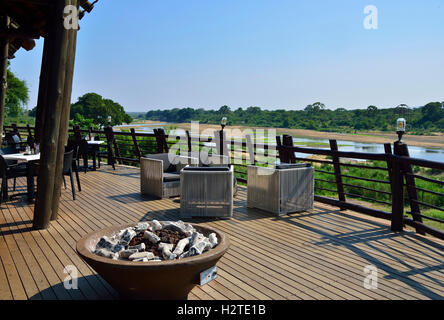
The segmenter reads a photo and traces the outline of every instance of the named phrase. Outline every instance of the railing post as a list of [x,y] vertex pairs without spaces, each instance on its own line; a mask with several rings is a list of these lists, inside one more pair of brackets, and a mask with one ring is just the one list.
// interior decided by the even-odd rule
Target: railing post
[[247,153],[249,154],[250,160],[251,165],[256,165],[255,152],[255,145],[253,142],[251,135],[248,134],[244,137],[246,137],[246,141]]
[[[225,155],[226,144],[225,143],[225,133],[223,129],[220,131],[219,132],[219,154],[223,156],[224,155]],[[228,156],[228,153],[227,154]]]
[[131,132],[133,141],[135,148],[136,154],[140,161],[141,155],[142,157],[141,153],[138,143],[135,130],[134,128],[131,128]]
[[113,165],[115,163],[122,163],[122,161],[115,159],[117,158],[121,158],[120,152],[117,141],[116,141],[113,130],[112,126],[109,126],[105,128],[107,134],[107,138],[111,151],[113,150],[112,146],[113,148],[114,146],[114,153],[112,156],[113,162],[112,160]]
[[14,123],[10,126],[12,126],[12,132],[17,135],[20,139],[22,139],[17,125],[18,124]]
[[[395,158],[391,158],[393,159],[391,167],[392,167],[392,213],[391,230],[397,232],[403,230],[404,220],[404,201],[403,174],[400,161]],[[395,154],[397,149],[400,142],[395,142],[394,146]]]
[[[290,147],[290,148],[294,147],[293,137],[289,135],[283,135],[283,146],[286,147]],[[293,150],[286,150],[287,155],[286,156],[289,164],[290,163],[296,163],[295,155]]]
[[164,130],[160,128],[159,129],[155,129],[153,130],[156,138],[158,153],[167,153],[169,152],[169,148],[166,139],[166,135]]
[[[417,203],[418,199],[418,195],[417,193],[415,180],[413,176],[413,171],[412,166],[408,163],[403,162],[399,165],[405,174],[405,180],[407,187],[407,194],[408,194],[411,211],[412,216],[414,221],[421,223],[423,222],[422,219],[419,204]],[[409,153],[407,144],[403,143],[398,143],[400,144],[395,144],[395,149],[394,151],[395,155],[409,157]],[[422,230],[416,228],[416,232],[423,235],[426,233]]]
[[167,141],[167,137],[165,132],[163,128],[159,128],[158,130],[161,140],[163,147],[163,152],[168,153],[169,151],[169,147]]
[[[388,155],[389,158],[391,154],[392,156],[392,151],[391,144],[389,143],[385,143],[384,146],[385,154]],[[392,163],[388,157],[387,160],[387,165],[390,182],[392,181],[392,176],[391,178],[392,172]]]
[[191,136],[189,131],[187,129],[186,134],[187,139],[188,151],[190,155],[192,151],[192,141]]
[[276,136],[276,139],[277,149],[279,152],[279,157],[280,163],[286,163],[288,162],[287,155],[286,149],[285,151],[284,149],[281,141],[281,137],[280,136]]
[[[340,158],[336,156],[333,156],[333,162],[335,177],[339,201],[344,202],[346,202],[345,192],[342,179],[341,169],[340,162]],[[337,141],[333,139],[329,140],[331,151],[335,152],[339,150],[338,149]],[[345,208],[341,207],[340,208],[341,210],[345,210]]]
[[219,154],[220,155],[225,155],[229,156],[229,153],[226,142],[226,135],[224,130],[219,130],[221,131],[215,131],[215,140],[217,151]]
[[79,144],[82,139],[80,130],[80,126],[79,125],[75,125],[73,128],[74,133],[74,137],[77,142],[78,142]]
[[114,136],[113,132],[112,127],[108,126],[109,127],[105,127],[104,130],[107,141],[108,161],[108,165],[112,165],[115,170],[115,165],[116,161],[113,149],[113,144]]
[[155,135],[157,147],[157,153],[159,153],[159,154],[163,152],[163,144],[159,135],[158,129],[153,129]]

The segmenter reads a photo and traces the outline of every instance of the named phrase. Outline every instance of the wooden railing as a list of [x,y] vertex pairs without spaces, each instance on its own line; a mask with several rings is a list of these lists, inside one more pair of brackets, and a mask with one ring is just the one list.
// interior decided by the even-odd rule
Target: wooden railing
[[[293,145],[293,137],[286,135],[276,138],[276,145],[272,144],[257,143],[249,136],[241,141],[226,141],[223,132],[216,132],[216,138],[208,137],[192,137],[188,131],[185,136],[167,137],[163,129],[157,129],[152,133],[137,133],[132,129],[128,132],[116,132],[110,127],[100,130],[83,130],[77,127],[70,130],[71,134],[78,137],[93,134],[108,142],[101,147],[106,151],[101,155],[111,163],[118,162],[122,164],[138,165],[142,156],[149,154],[168,152],[172,145],[178,144],[190,152],[196,147],[202,148],[210,143],[214,143],[218,152],[226,154],[228,150],[240,153],[244,159],[241,164],[235,164],[235,173],[240,183],[247,183],[247,165],[252,164],[261,166],[266,164],[258,155],[261,149],[265,157],[276,153],[279,161],[284,163],[307,162],[312,163],[317,174],[315,178],[315,201],[335,206],[343,210],[348,209],[391,221],[392,230],[401,231],[405,225],[413,226],[419,234],[427,233],[444,240],[444,232],[423,222],[427,220],[444,227],[444,219],[423,214],[424,208],[444,212],[442,207],[426,201],[417,195],[431,195],[439,199],[444,199],[444,181],[420,174],[415,174],[413,166],[444,172],[444,163],[417,159],[409,157],[407,145],[402,143],[395,143],[392,151],[392,144],[384,144],[385,153],[339,152],[336,140],[330,140],[330,149],[299,147]],[[5,127],[5,131],[17,132],[23,137],[34,133],[34,127],[18,127],[14,125]],[[352,174],[348,172],[353,169],[359,169],[359,172],[376,172],[385,179]],[[438,191],[416,186],[418,180],[432,186],[439,186]],[[296,156],[295,153],[311,155],[316,157],[306,157]],[[406,212],[409,216],[405,215],[405,205],[410,206],[410,211]],[[371,183],[365,186],[358,184],[358,182]]]

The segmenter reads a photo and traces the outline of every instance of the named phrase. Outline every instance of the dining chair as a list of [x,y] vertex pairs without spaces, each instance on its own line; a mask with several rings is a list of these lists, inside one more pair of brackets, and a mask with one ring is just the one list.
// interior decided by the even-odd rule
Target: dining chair
[[73,198],[73,200],[76,200],[76,194],[73,176],[73,169],[72,167],[74,150],[72,150],[68,152],[65,152],[64,156],[63,169],[62,175],[65,188],[66,190],[67,186],[66,183],[65,176],[70,176],[71,186]]
[[7,132],[9,133],[6,133],[5,137],[8,146],[15,148],[16,153],[26,150],[27,142],[21,140],[20,136],[16,133],[12,132]]
[[72,168],[76,176],[77,185],[78,185],[79,192],[81,192],[81,185],[79,175],[79,167],[78,163],[79,155],[79,145],[73,140],[68,140],[68,143],[66,149],[65,147],[65,152],[73,151],[73,155]]
[[0,154],[0,176],[2,180],[1,184],[0,197],[0,204],[3,200],[8,201],[10,197],[8,193],[8,179],[14,179],[14,192],[15,190],[16,178],[21,177],[27,177],[27,169],[26,164],[22,164],[14,163],[10,161],[4,159],[3,155]]

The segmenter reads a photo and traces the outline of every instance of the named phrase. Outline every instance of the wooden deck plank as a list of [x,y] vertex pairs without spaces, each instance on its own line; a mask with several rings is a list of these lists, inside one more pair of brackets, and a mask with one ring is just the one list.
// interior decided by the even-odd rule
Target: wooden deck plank
[[11,291],[11,289],[9,285],[8,280],[4,267],[3,262],[3,260],[0,256],[0,300],[11,300],[13,297]]
[[[75,297],[79,299],[85,298],[83,296],[79,296],[74,292],[70,292],[59,286],[56,285],[60,283],[61,278],[59,274],[56,273],[56,268],[59,261],[54,255],[50,256],[51,250],[48,248],[41,248],[35,238],[38,232],[21,232],[19,235],[21,236],[19,245],[28,264],[35,278],[37,277],[44,278],[44,284],[51,286],[45,290],[55,294],[55,298],[63,300],[69,300]],[[31,224],[25,220],[23,221],[19,213],[19,209],[8,206],[11,214],[15,208],[15,212],[12,216],[16,218],[15,222],[17,228],[30,228]],[[25,251],[28,246],[29,250]]]
[[[436,239],[417,235],[410,231],[397,234],[390,232],[386,221],[349,211],[341,212],[332,207],[317,203],[313,212],[289,215],[277,218],[261,211],[246,208],[246,189],[241,187],[235,201],[234,217],[230,220],[208,220],[196,219],[191,221],[218,228],[229,236],[232,244],[231,248],[218,264],[219,276],[215,281],[203,287],[197,286],[190,295],[189,299],[259,299],[263,300],[274,299],[444,299],[444,243]],[[81,173],[82,192],[78,193],[78,199],[73,201],[70,189],[62,190],[59,220],[51,222],[51,229],[36,232],[25,229],[31,225],[33,207],[18,199],[1,206],[0,224],[0,299],[11,299],[42,298],[103,299],[118,298],[117,294],[109,285],[78,257],[75,251],[76,241],[89,232],[112,225],[152,219],[179,219],[179,202],[175,199],[153,199],[140,197],[139,172],[137,168],[118,166],[116,171],[105,167],[96,172]],[[63,267],[69,264],[76,266],[79,271],[79,292],[66,293],[59,290],[64,278]],[[378,267],[379,289],[366,291],[363,286],[363,268],[371,263]],[[18,184],[23,191],[24,179],[19,179]]]

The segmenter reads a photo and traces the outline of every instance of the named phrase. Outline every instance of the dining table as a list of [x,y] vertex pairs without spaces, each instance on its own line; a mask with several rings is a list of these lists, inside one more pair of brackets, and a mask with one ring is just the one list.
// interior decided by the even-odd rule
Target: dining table
[[32,201],[35,195],[34,188],[35,184],[34,183],[34,177],[35,165],[39,162],[40,158],[40,154],[34,154],[19,153],[15,154],[11,154],[3,155],[4,160],[8,160],[21,162],[27,164],[27,193],[28,201]]
[[92,154],[93,158],[93,165],[91,169],[92,171],[96,171],[97,167],[96,159],[99,151],[100,145],[104,144],[105,142],[106,141],[102,141],[88,140],[87,142],[90,150]]

